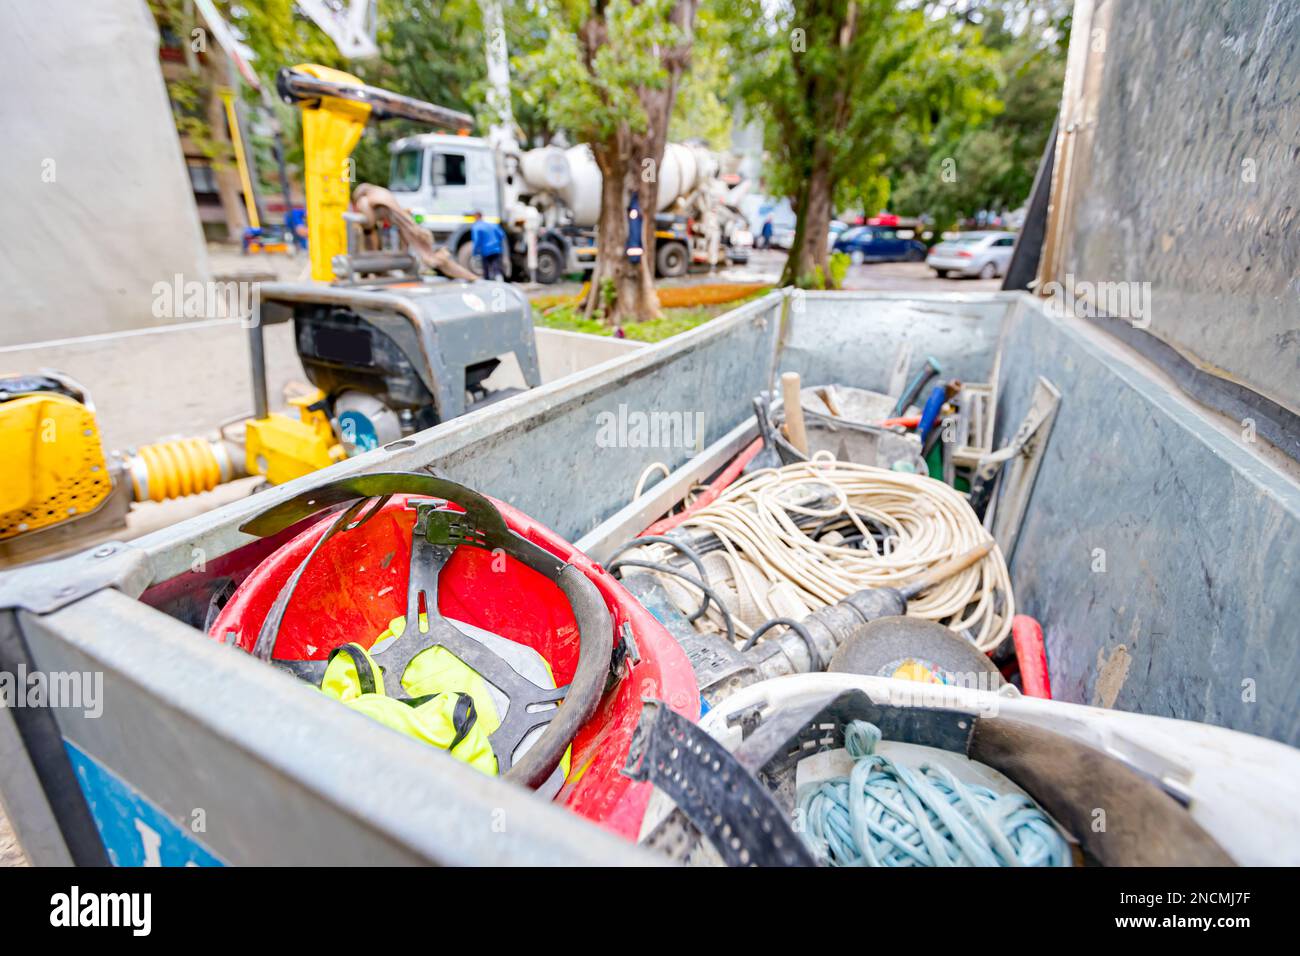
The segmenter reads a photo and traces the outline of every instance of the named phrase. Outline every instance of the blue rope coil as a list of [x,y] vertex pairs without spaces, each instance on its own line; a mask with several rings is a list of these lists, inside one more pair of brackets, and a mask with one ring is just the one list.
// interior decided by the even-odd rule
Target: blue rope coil
[[845,727],[845,745],[855,764],[849,778],[836,778],[808,788],[798,799],[804,839],[822,862],[834,866],[1072,866],[1068,842],[1037,804],[1023,794],[998,794],[986,787],[963,783],[942,767],[923,764],[919,772],[875,752],[882,731],[868,721],[854,720]]

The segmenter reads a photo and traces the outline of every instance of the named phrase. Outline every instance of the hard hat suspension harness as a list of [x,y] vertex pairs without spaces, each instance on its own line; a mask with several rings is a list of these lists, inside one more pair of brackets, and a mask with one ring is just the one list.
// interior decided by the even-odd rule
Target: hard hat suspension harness
[[[608,673],[614,644],[611,616],[596,586],[579,570],[512,530],[489,499],[455,482],[424,475],[392,473],[343,478],[300,494],[248,520],[240,530],[262,537],[271,536],[318,511],[346,502],[352,502],[318,540],[286,582],[263,621],[252,654],[318,686],[324,677],[329,660],[293,660],[274,657],[275,642],[287,607],[302,576],[318,550],[338,533],[357,529],[374,517],[394,494],[424,495],[434,500],[417,502],[412,538],[404,633],[370,657],[397,684],[392,696],[410,702],[399,681],[414,657],[436,645],[446,649],[509,697],[509,706],[499,726],[489,737],[502,776],[530,787],[540,786],[554,770],[577,731],[594,714]],[[440,571],[460,544],[507,555],[555,582],[569,600],[580,634],[579,658],[572,682],[562,687],[542,687],[521,675],[508,661],[446,620],[438,613],[437,588]],[[535,728],[546,725],[546,732],[515,762],[515,750]],[[463,512],[447,509],[448,501],[464,508]],[[355,662],[366,655],[348,652]]]

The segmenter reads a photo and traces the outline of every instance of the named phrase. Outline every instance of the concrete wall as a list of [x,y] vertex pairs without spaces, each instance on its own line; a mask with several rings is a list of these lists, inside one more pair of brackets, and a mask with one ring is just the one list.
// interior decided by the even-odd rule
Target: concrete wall
[[0,38],[0,116],[4,120],[5,146],[0,151],[0,180],[6,187],[4,215],[0,219],[0,346],[173,323],[184,319],[154,314],[154,284],[183,276],[186,281],[206,281],[208,269],[199,221],[159,64],[157,30],[144,0],[42,0],[4,4],[4,31]]

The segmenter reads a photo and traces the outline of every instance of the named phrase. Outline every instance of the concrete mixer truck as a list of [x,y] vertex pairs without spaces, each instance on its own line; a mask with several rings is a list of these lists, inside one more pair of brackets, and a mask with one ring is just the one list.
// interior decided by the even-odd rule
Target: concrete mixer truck
[[[472,211],[480,211],[486,219],[500,222],[510,242],[510,277],[552,284],[568,273],[592,270],[596,257],[595,227],[600,214],[601,174],[587,145],[564,149],[554,146],[523,150],[511,143],[494,144],[488,139],[461,135],[421,134],[393,143],[389,189],[415,219],[470,268],[476,268],[469,238]],[[728,202],[730,190],[720,178],[718,157],[703,147],[673,143],[666,147],[659,180],[659,207],[656,218],[656,273],[661,276],[680,276],[694,265],[713,267],[732,261],[745,261],[752,241],[745,218]]]

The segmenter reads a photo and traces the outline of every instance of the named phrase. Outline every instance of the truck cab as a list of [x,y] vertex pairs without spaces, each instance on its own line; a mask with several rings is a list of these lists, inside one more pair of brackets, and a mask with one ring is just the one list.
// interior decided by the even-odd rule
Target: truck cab
[[430,230],[436,239],[458,254],[472,220],[472,213],[477,210],[489,221],[500,222],[502,203],[497,181],[495,157],[491,147],[483,138],[441,134],[423,134],[402,139],[393,144],[388,188],[419,224]]
[[[506,259],[507,277],[526,275],[526,244],[518,224],[503,219],[504,200],[494,149],[484,138],[457,135],[421,134],[402,139],[392,144],[389,189],[419,224],[431,231],[435,240],[452,251],[463,266],[481,272],[481,267],[473,255],[469,232],[474,211],[480,211],[486,220],[500,223],[506,232],[510,253]],[[559,281],[566,272],[581,271],[583,264],[574,255],[572,244],[559,229],[545,228],[539,236],[536,281],[547,284]]]

